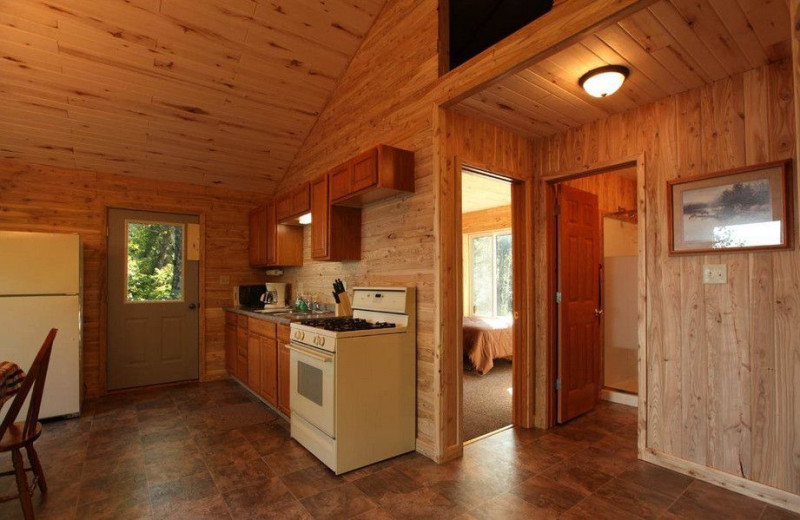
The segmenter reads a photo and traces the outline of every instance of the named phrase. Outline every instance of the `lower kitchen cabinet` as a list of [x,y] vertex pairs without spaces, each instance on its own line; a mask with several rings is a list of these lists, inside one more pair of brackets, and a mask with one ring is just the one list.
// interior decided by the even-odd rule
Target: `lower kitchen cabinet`
[[278,377],[276,340],[262,337],[259,341],[260,369],[260,390],[253,389],[268,402],[274,406],[278,407],[277,396],[277,383]]
[[291,416],[290,401],[290,352],[288,345],[290,341],[289,334],[289,326],[283,325],[279,325],[278,330],[278,380],[277,403],[278,409],[287,416]]
[[248,334],[248,373],[247,384],[249,388],[259,395],[261,394],[261,375],[260,371],[262,362],[261,357],[261,337],[254,334]]
[[256,394],[285,414],[290,415],[289,400],[289,325],[277,325],[273,322],[226,312],[225,347],[226,367],[230,374],[238,379]]
[[248,380],[248,337],[247,318],[243,316],[237,316],[238,320],[237,331],[237,342],[237,355],[235,376],[244,383],[247,384]]

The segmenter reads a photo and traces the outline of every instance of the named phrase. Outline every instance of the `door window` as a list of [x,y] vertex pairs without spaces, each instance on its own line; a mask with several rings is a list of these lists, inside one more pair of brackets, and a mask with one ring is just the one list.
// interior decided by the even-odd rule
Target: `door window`
[[185,224],[126,221],[127,270],[126,283],[126,301],[130,303],[149,302],[183,301],[184,255],[184,238]]

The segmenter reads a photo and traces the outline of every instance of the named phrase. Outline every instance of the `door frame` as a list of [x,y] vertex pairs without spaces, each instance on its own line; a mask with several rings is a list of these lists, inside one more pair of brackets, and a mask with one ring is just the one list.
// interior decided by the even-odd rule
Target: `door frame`
[[[174,207],[170,207],[151,204],[138,204],[134,205],[108,205],[103,212],[103,222],[102,253],[99,267],[101,271],[99,331],[99,348],[98,365],[101,395],[109,394],[108,385],[108,261],[109,211],[117,210],[155,212],[179,215],[188,215],[197,216],[199,221],[200,256],[198,267],[198,380],[203,381],[207,380],[205,359],[206,355],[206,344],[205,329],[206,319],[205,268],[206,246],[205,239],[206,211],[193,209],[190,211],[176,212]],[[131,389],[114,390],[113,393],[122,393],[150,387],[138,387]],[[175,383],[168,383],[160,386],[167,386]]]
[[638,425],[637,448],[640,458],[645,451],[647,434],[647,290],[646,255],[647,220],[646,215],[646,166],[644,154],[613,161],[593,164],[576,170],[568,170],[541,177],[541,187],[544,192],[546,222],[543,230],[544,234],[546,283],[545,301],[546,309],[546,367],[544,380],[545,392],[544,415],[546,428],[557,425],[558,399],[556,391],[556,380],[558,376],[558,312],[555,296],[558,287],[557,260],[557,240],[556,185],[566,181],[607,173],[627,167],[635,167],[637,174],[638,248],[637,298],[638,376]]
[[448,293],[447,315],[441,317],[442,359],[440,386],[442,394],[442,415],[444,423],[439,433],[442,439],[440,455],[437,461],[442,462],[460,457],[463,452],[463,333],[461,318],[463,314],[463,235],[461,229],[462,202],[461,191],[461,174],[464,169],[509,181],[511,187],[512,209],[512,245],[514,329],[514,359],[512,365],[512,425],[526,427],[533,427],[534,366],[533,335],[531,331],[534,313],[532,264],[529,260],[533,253],[533,229],[532,214],[533,174],[515,173],[471,159],[464,159],[459,156],[452,156],[448,162],[448,189],[446,198],[440,194],[442,206],[446,205],[450,219],[447,226],[440,227],[441,258],[449,258],[446,278],[441,276],[442,292]]

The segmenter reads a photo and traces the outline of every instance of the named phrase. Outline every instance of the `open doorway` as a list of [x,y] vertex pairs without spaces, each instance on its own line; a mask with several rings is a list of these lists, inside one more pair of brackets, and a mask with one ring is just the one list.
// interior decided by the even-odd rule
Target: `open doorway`
[[512,182],[503,178],[465,168],[461,174],[463,269],[463,375],[462,379],[463,411],[462,437],[466,442],[512,425],[513,391],[513,353],[514,348],[513,307]]
[[630,406],[638,406],[638,307],[639,217],[637,207],[637,167],[630,165],[579,178],[555,183],[556,209],[554,218],[556,226],[555,253],[557,303],[555,315],[556,353],[556,401],[557,422],[563,423],[594,410],[601,399]]

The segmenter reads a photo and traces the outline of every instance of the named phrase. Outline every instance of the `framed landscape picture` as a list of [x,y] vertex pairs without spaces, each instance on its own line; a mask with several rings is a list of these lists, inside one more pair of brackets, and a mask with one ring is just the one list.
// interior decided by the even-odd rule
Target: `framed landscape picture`
[[781,161],[719,172],[703,176],[670,181],[667,185],[670,239],[670,254],[689,254],[782,249],[791,247],[793,221],[792,212],[791,165],[789,161]]

